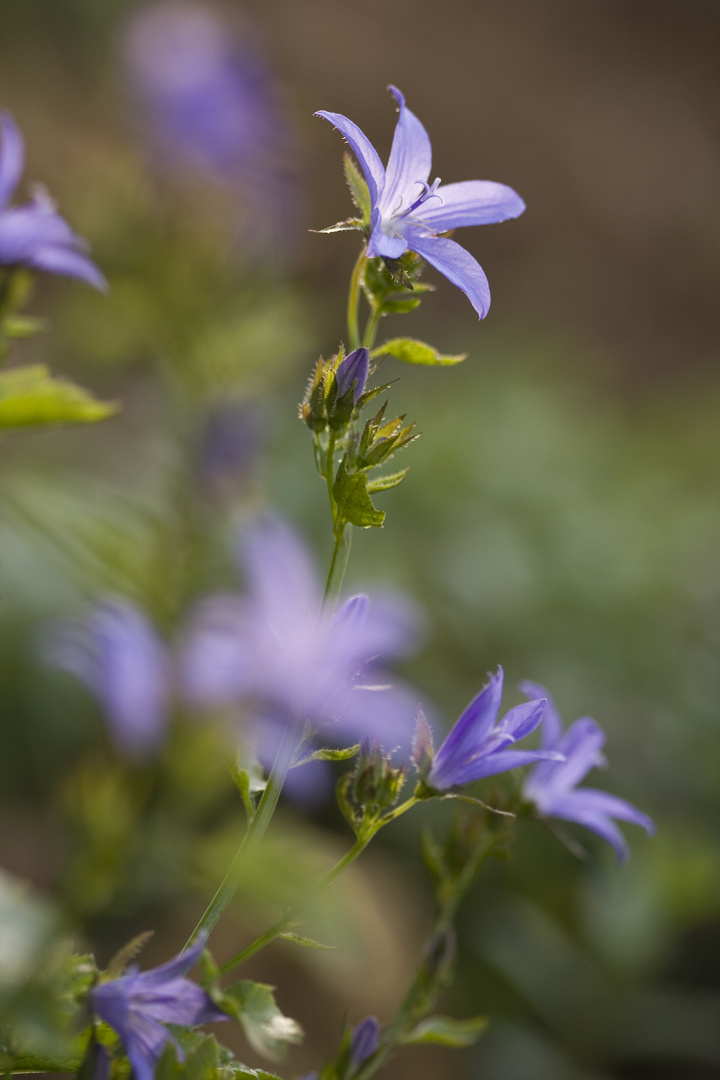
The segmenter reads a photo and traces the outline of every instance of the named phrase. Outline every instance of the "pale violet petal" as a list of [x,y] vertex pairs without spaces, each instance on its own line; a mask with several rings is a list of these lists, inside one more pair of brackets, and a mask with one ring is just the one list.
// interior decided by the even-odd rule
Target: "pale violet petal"
[[0,212],[7,205],[21,177],[24,164],[24,144],[22,135],[11,114],[3,110],[0,114],[0,133],[2,137],[0,144]]
[[456,777],[452,780],[453,785],[461,785],[544,760],[551,755],[556,756],[555,752],[539,750],[531,751],[514,749],[500,750],[485,756],[480,756],[474,761],[469,761],[457,770]]
[[397,259],[408,249],[408,241],[401,236],[389,236],[383,231],[381,211],[377,207],[373,212],[371,218],[371,235],[368,243],[367,254],[369,258],[381,257]]
[[615,851],[619,861],[626,862],[630,854],[627,842],[619,829],[607,815],[583,809],[577,804],[574,794],[568,796],[553,809],[552,816],[575,822],[594,832],[612,846]]
[[571,794],[574,807],[580,812],[587,814],[600,814],[626,821],[644,828],[649,835],[654,835],[656,828],[654,823],[650,817],[622,798],[601,790],[589,788],[581,788]]
[[396,127],[385,177],[385,185],[379,202],[383,217],[388,218],[408,208],[421,195],[430,173],[432,155],[430,139],[422,123],[406,106],[404,97],[400,91],[391,85],[390,89],[397,101],[400,114]]
[[526,208],[522,199],[512,188],[496,182],[476,180],[441,185],[433,196],[427,199],[417,211],[417,218],[434,233],[445,232],[461,227],[497,223],[520,216]]
[[107,281],[97,267],[88,257],[69,247],[53,246],[43,246],[33,251],[27,261],[27,265],[46,272],[64,275],[81,280],[102,292],[107,292],[108,288]]
[[560,740],[563,730],[561,718],[551,696],[543,685],[529,680],[523,680],[517,688],[527,697],[533,699],[542,697],[546,699],[546,706],[543,716],[541,732],[541,743],[544,748],[552,747]]
[[340,131],[350,146],[361,167],[368,185],[372,205],[376,206],[382,193],[385,181],[385,171],[379,156],[371,143],[358,126],[343,115],[332,112],[322,110],[313,114],[327,120]]
[[444,238],[425,235],[419,228],[405,229],[405,235],[410,249],[420,255],[466,294],[481,319],[486,316],[490,305],[490,291],[485,273],[472,255],[454,241]]
[[514,741],[520,740],[536,729],[541,722],[546,704],[546,698],[536,700],[516,706],[507,713],[498,726],[498,733],[510,735]]

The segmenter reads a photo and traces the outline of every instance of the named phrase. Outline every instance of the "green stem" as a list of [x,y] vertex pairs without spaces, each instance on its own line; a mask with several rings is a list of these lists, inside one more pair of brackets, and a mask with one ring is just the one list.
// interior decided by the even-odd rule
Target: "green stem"
[[353,269],[350,281],[347,310],[348,343],[351,351],[359,348],[361,343],[360,339],[358,313],[360,295],[362,288],[366,258],[365,249],[360,254]]
[[244,962],[267,945],[283,932],[292,921],[292,913],[288,912],[279,920],[232,958],[220,967],[219,972],[224,975],[237,966]]
[[331,612],[337,601],[342,585],[349,558],[351,543],[351,528],[350,524],[345,524],[339,533],[335,532],[335,541],[334,548],[323,597],[323,607]]
[[382,312],[380,307],[373,305],[371,313],[368,319],[363,337],[363,344],[368,350],[372,350],[374,345],[380,319]]
[[234,895],[242,879],[243,864],[246,852],[261,840],[269,825],[279,799],[287,772],[298,743],[298,724],[290,717],[267,783],[256,812],[251,821],[225,877],[189,939],[186,949],[197,939],[198,935],[211,933]]

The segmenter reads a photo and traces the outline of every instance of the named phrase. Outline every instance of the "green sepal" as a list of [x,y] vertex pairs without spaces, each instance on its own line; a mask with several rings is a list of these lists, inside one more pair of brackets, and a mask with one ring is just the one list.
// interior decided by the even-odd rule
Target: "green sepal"
[[365,231],[364,223],[359,219],[353,218],[349,218],[331,226],[316,230],[309,230],[318,234],[330,234],[345,231]]
[[368,481],[364,473],[349,473],[344,457],[338,470],[333,487],[333,496],[337,504],[339,520],[344,520],[358,527],[382,526],[386,514],[374,506],[368,492]]
[[370,353],[373,359],[381,355],[390,355],[403,362],[411,364],[429,366],[447,366],[459,363],[466,359],[467,354],[449,355],[442,354],[433,347],[423,342],[408,338],[393,338],[376,348]]
[[311,938],[300,935],[288,931],[283,932],[278,935],[281,939],[287,940],[301,946],[321,950],[332,950],[336,947],[318,942]]
[[52,377],[46,365],[39,364],[11,370],[0,373],[0,429],[9,429],[29,426],[86,423],[91,423],[106,419],[118,412],[119,406],[113,403],[99,401],[84,389],[64,379]]
[[114,954],[104,974],[109,979],[115,979],[121,976],[128,966],[132,962],[154,934],[154,930],[148,930],[136,936]]
[[403,1044],[438,1044],[454,1048],[461,1048],[473,1045],[484,1031],[489,1023],[488,1018],[482,1016],[463,1020],[458,1020],[448,1017],[438,1015],[429,1017],[422,1021],[408,1034],[401,1036],[399,1041]]
[[408,473],[409,468],[406,468],[393,474],[378,477],[368,480],[367,489],[369,493],[373,493],[391,489],[399,485]]
[[239,791],[249,822],[254,818],[257,807],[258,796],[262,794],[267,784],[261,766],[254,761],[242,768],[239,763],[234,762],[230,763],[230,773]]
[[352,200],[362,217],[362,224],[369,228],[371,216],[371,201],[368,186],[349,153],[345,151],[343,164],[346,181],[350,190]]
[[240,1024],[249,1043],[257,1052],[271,1060],[280,1060],[284,1055],[287,1043],[299,1043],[303,1037],[303,1031],[297,1022],[283,1015],[274,1000],[274,987],[248,980],[241,980],[224,989],[216,988],[212,996],[217,1004]]
[[360,744],[355,745],[347,748],[338,749],[334,748],[320,748],[312,752],[306,760],[319,760],[338,761],[347,760],[355,756],[360,749]]

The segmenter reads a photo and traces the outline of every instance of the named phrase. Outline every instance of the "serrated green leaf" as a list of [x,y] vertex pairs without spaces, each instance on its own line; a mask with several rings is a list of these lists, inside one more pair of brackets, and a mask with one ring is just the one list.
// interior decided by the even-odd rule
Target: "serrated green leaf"
[[381,527],[386,514],[374,506],[368,492],[366,475],[362,473],[348,473],[344,458],[340,465],[333,487],[333,495],[337,503],[339,515],[345,520],[358,527]]
[[409,467],[393,474],[374,478],[368,480],[367,489],[369,493],[373,493],[391,489],[399,485],[408,473]]
[[477,1017],[464,1020],[458,1020],[443,1016],[432,1016],[424,1020],[412,1031],[399,1040],[404,1044],[424,1044],[433,1043],[455,1048],[467,1047],[475,1043],[487,1026],[489,1021],[486,1017]]
[[388,354],[403,362],[417,365],[434,366],[446,366],[456,364],[466,359],[467,354],[451,355],[444,355],[428,344],[410,338],[395,338],[386,342],[372,351],[371,355],[373,359],[384,354]]
[[84,389],[66,380],[52,377],[46,365],[33,365],[0,373],[0,429],[10,429],[28,426],[91,423],[105,419],[115,414],[119,408],[118,404],[99,401]]
[[317,760],[340,761],[349,759],[355,756],[360,749],[360,744],[355,745],[347,748],[338,749],[334,748],[320,748],[315,750],[308,756],[307,760]]
[[371,201],[368,186],[358,169],[349,153],[345,152],[344,157],[344,173],[351,195],[354,204],[362,216],[363,223],[369,226],[371,214]]
[[216,999],[221,1008],[234,1017],[241,1026],[250,1045],[259,1053],[272,1060],[280,1060],[284,1054],[287,1043],[299,1043],[303,1037],[303,1031],[297,1022],[283,1015],[274,999],[274,987],[248,980],[240,980],[221,992]]
[[318,942],[311,938],[305,937],[288,931],[277,935],[281,938],[287,940],[304,947],[312,948],[322,950],[332,950],[336,947]]

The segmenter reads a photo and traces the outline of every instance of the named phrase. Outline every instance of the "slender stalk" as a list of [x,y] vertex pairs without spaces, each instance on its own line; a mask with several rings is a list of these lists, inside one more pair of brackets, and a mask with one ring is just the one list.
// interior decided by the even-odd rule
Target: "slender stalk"
[[362,289],[366,259],[364,248],[356,262],[351,277],[348,298],[347,312],[348,344],[351,351],[359,348],[361,343],[360,338],[358,314],[360,293]]
[[323,597],[323,607],[331,612],[337,601],[342,585],[349,558],[351,543],[351,525],[345,524],[340,532],[336,532],[334,548]]
[[209,934],[214,928],[236,892],[241,880],[245,853],[261,840],[267,829],[278,802],[285,778],[298,742],[298,726],[294,719],[290,717],[267,783],[256,812],[251,821],[225,877],[185,946],[185,950],[195,941],[200,934]]
[[285,915],[231,959],[220,967],[220,973],[225,974],[248,959],[267,945],[283,932],[291,924],[293,916],[291,912],[287,912]]
[[380,319],[382,313],[380,307],[374,305],[368,319],[363,337],[363,345],[369,350],[373,349]]

